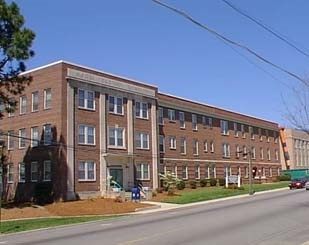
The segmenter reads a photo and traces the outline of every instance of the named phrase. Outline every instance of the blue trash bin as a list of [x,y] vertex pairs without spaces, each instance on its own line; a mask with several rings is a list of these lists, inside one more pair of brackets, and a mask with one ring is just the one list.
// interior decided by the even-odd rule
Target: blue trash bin
[[141,200],[140,199],[140,192],[139,188],[132,188],[131,191],[131,200],[136,202],[137,201]]

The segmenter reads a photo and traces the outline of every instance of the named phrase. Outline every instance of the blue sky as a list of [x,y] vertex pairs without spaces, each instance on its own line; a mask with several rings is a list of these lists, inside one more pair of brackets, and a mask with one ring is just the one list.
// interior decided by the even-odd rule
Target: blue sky
[[[258,60],[235,46],[227,45],[208,32],[187,21],[182,17],[148,0],[93,0],[88,2],[67,0],[44,1],[40,0],[16,0],[26,20],[26,25],[37,34],[33,47],[36,53],[35,57],[26,63],[28,70],[58,60],[64,60],[154,85],[162,92],[276,122],[283,126],[289,126],[285,115],[286,107],[283,102],[293,103],[292,88],[299,85],[299,81]],[[309,58],[302,55],[249,20],[238,14],[220,0],[166,0],[165,2],[186,12],[202,23],[231,39],[245,45],[276,64],[306,79],[309,71]],[[309,17],[308,13],[309,1],[305,0],[292,1],[288,0],[273,1],[265,0],[228,0],[233,4],[292,40],[301,48],[309,53]]]

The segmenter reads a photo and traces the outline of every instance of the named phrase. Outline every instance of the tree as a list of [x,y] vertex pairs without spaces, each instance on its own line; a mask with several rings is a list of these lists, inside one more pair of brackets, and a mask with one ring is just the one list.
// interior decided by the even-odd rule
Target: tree
[[169,196],[170,195],[174,195],[175,194],[176,186],[177,188],[177,183],[179,183],[179,179],[177,178],[175,174],[169,171],[165,172],[167,173],[161,174],[160,173],[160,178],[163,182],[163,186],[167,191]]
[[20,13],[20,11],[16,3],[7,4],[4,0],[0,0],[0,108],[0,118],[3,118],[3,110],[10,112],[14,112],[17,102],[13,99],[16,95],[20,94],[31,81],[31,76],[20,74],[26,70],[25,61],[34,56],[34,51],[31,49],[32,43],[35,37],[35,33],[29,29],[24,27],[24,18]]

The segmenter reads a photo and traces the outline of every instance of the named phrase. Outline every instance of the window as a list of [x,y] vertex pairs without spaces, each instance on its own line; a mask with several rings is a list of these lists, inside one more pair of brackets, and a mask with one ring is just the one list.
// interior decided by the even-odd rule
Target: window
[[181,137],[180,140],[180,153],[182,154],[186,154],[186,138],[185,137]]
[[43,163],[43,181],[51,181],[51,161],[49,160],[45,160]]
[[169,121],[173,121],[171,122],[175,121],[175,110],[169,109],[168,110],[168,117]]
[[236,144],[235,146],[236,154],[236,158],[240,158],[240,149],[239,145]]
[[26,96],[24,95],[20,97],[20,114],[25,114],[26,112],[26,106],[27,102],[26,104],[27,100],[26,102]]
[[245,145],[244,144],[242,151],[244,160],[245,159],[247,158],[247,149]]
[[213,126],[213,120],[210,116],[208,119],[208,125],[211,130]]
[[25,181],[25,163],[19,163],[19,182],[20,182],[24,183]]
[[179,112],[179,120],[180,128],[185,128],[185,116],[184,112]]
[[113,96],[109,96],[109,112],[112,113],[122,115],[123,113],[123,98],[118,98]]
[[228,132],[228,121],[222,120],[220,120],[220,122],[221,134],[226,135],[230,134]]
[[80,89],[78,89],[78,107],[81,108],[85,109],[94,110],[95,106],[94,97],[94,93],[93,91],[89,91]]
[[277,169],[277,176],[280,176],[281,175],[281,171],[279,167]]
[[14,98],[10,98],[8,104],[8,111],[9,109],[8,113],[8,117],[13,117],[14,115],[14,110],[13,105],[16,105],[15,99]]
[[267,142],[270,142],[269,132],[270,131],[266,130],[266,138]]
[[14,149],[14,131],[12,130],[10,131],[8,131],[8,141],[7,139],[8,143],[8,150],[10,150]]
[[9,183],[13,183],[14,181],[14,165],[11,163],[10,162],[7,166],[7,182]]
[[234,132],[234,136],[237,137],[238,137],[238,125],[235,121],[233,124]]
[[139,149],[149,149],[149,134],[147,133],[137,132],[136,135],[136,148]]
[[242,138],[246,138],[245,127],[245,125],[241,124],[241,130]]
[[163,135],[159,135],[159,150],[162,154],[164,151],[164,136]]
[[210,170],[210,178],[216,178],[216,166],[215,165],[211,165]]
[[251,147],[251,153],[250,151],[251,155],[251,158],[254,159],[256,158],[256,151],[254,146]]
[[23,129],[19,129],[19,148],[25,148],[26,146],[26,131],[24,127]]
[[148,180],[150,179],[149,174],[149,164],[147,163],[139,163],[141,164],[137,164],[137,170],[136,174],[137,174],[136,178],[140,180]]
[[123,128],[113,127],[109,127],[108,130],[108,145],[114,147],[118,147],[123,148],[124,146],[124,130]]
[[182,179],[184,179],[184,180],[188,179],[188,169],[186,165],[183,165],[182,168]]
[[45,89],[44,92],[44,109],[50,109],[51,107],[51,101],[52,97],[51,92],[51,88],[47,88],[49,89]]
[[273,176],[272,172],[272,168],[270,166],[269,171],[269,177],[272,177]]
[[96,177],[95,171],[95,167],[96,167],[94,162],[92,161],[79,161],[78,164],[78,180],[81,181],[95,181]]
[[212,140],[210,143],[210,152],[213,153],[214,153],[215,149],[214,143]]
[[209,169],[210,171],[209,166],[210,165],[205,165],[205,178],[208,179],[210,178],[209,173],[210,175]]
[[137,118],[148,119],[148,105],[147,103],[143,103],[136,101],[135,104],[135,110],[136,116]]
[[245,167],[245,178],[248,178],[249,176],[249,168],[247,167]]
[[260,159],[263,160],[264,158],[264,151],[262,147],[260,147]]
[[52,141],[52,131],[51,124],[47,124],[43,126],[43,144],[46,145],[51,145]]
[[250,138],[253,140],[254,140],[254,130],[252,126],[249,127]]
[[230,145],[227,143],[223,143],[222,146],[222,156],[226,158],[230,157]]
[[262,177],[264,177],[264,179],[266,175],[265,170],[265,169],[266,168],[262,167],[262,172],[261,170],[262,174]]
[[33,182],[37,182],[38,180],[38,162],[31,162],[31,181]]
[[279,158],[279,153],[277,149],[275,151],[275,158],[278,162]]
[[34,92],[32,94],[32,112],[38,111],[39,99],[39,95],[38,91]]
[[31,147],[37,147],[39,144],[39,136],[38,127],[32,127],[31,130]]
[[203,128],[206,128],[207,126],[206,117],[204,116],[202,116],[202,124]]
[[193,130],[197,130],[198,129],[197,126],[197,115],[196,114],[192,114],[192,128]]
[[158,110],[158,123],[161,125],[165,124],[164,123],[164,119],[163,108],[159,107]]
[[259,140],[262,141],[263,139],[262,134],[262,130],[263,129],[259,128],[258,129]]
[[274,133],[274,143],[278,143],[278,134],[275,130]]
[[197,139],[193,139],[193,155],[198,155],[198,140]]
[[172,149],[176,149],[176,137],[174,136],[169,136],[169,148]]
[[203,144],[203,146],[204,152],[208,152],[208,144],[206,139]]
[[171,170],[172,174],[174,174],[177,179],[177,166],[175,163],[172,167],[172,172]]
[[223,175],[224,177],[229,176],[232,174],[231,171],[231,167],[229,166],[224,166],[223,171]]
[[195,170],[194,175],[195,173],[195,179],[200,179],[200,166],[199,165],[195,165]]
[[271,155],[270,150],[271,149],[267,148],[267,160],[271,161],[269,160],[271,160]]

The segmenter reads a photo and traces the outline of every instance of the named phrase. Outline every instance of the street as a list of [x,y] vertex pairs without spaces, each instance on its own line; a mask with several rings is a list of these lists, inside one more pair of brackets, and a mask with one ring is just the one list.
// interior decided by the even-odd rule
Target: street
[[13,235],[2,235],[0,244],[64,244],[68,245],[89,244],[97,244],[122,245],[133,244],[140,245],[145,244],[149,245],[166,244],[213,244],[218,245],[231,244],[288,245],[294,245],[305,244],[309,239],[309,191],[302,190],[287,190],[250,196],[223,201],[214,202],[146,214],[131,215],[126,217],[113,220],[96,222],[17,234]]

